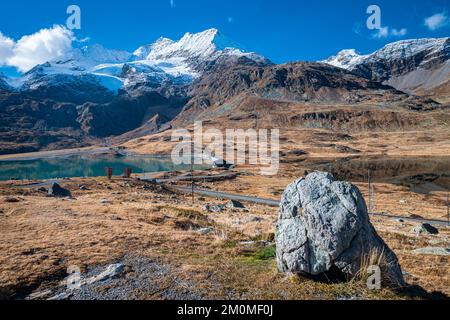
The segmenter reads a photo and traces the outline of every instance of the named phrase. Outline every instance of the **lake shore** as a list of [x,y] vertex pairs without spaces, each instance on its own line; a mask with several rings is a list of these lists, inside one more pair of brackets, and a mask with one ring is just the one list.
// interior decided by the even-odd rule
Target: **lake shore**
[[35,160],[56,158],[61,157],[82,156],[86,156],[99,154],[111,152],[111,147],[85,147],[87,148],[67,149],[46,151],[42,151],[30,153],[11,154],[5,155],[0,155],[0,161],[24,161]]

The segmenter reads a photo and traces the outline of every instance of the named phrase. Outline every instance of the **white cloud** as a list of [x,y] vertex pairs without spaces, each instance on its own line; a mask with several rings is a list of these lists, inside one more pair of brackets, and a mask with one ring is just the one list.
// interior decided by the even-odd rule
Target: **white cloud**
[[227,19],[228,23],[233,23],[234,22],[234,18],[232,17],[228,17]]
[[16,42],[0,34],[0,65],[12,66],[17,68],[20,72],[26,72],[35,66],[57,58],[62,56],[72,48],[72,43],[74,40],[74,36],[72,32],[66,28],[61,26],[54,26],[53,28],[47,29],[43,29],[31,35],[26,35]]
[[7,64],[8,59],[12,57],[13,55],[14,41],[11,39],[5,36],[0,32],[0,66],[3,66]]
[[441,13],[438,13],[433,15],[429,17],[424,20],[424,25],[429,29],[433,31],[446,26],[450,25],[450,18],[445,11]]
[[389,35],[389,27],[384,27],[380,29],[375,33],[373,34],[373,38],[379,39],[383,38],[387,38]]
[[405,36],[408,32],[409,31],[405,28],[398,29],[394,28],[391,28],[387,26],[376,31],[372,36],[373,38],[377,39],[381,39],[391,37],[400,37]]
[[175,8],[176,5],[174,0],[170,0],[170,4],[171,8]]
[[398,30],[394,28],[391,31],[391,35],[393,36],[402,37],[400,36],[405,36],[407,33],[407,29],[405,28],[401,28],[403,29]]

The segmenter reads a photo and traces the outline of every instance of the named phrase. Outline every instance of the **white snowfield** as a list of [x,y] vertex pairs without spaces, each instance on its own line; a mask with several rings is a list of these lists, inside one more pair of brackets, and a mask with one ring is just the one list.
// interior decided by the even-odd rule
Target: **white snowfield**
[[234,44],[221,35],[217,29],[211,29],[195,34],[187,33],[178,42],[163,37],[151,44],[139,47],[134,53],[123,51],[107,49],[100,45],[87,46],[73,49],[63,57],[35,67],[18,79],[7,79],[8,84],[18,89],[35,89],[54,80],[56,76],[67,75],[67,81],[75,81],[76,77],[91,76],[97,79],[97,83],[116,93],[121,88],[137,85],[143,82],[157,83],[167,81],[177,84],[188,84],[201,75],[200,71],[195,69],[195,65],[216,59],[222,56],[246,57],[258,62],[268,61],[265,57],[236,48]]
[[[414,57],[415,62],[417,65],[415,69],[400,75],[391,75],[384,83],[411,94],[419,88],[429,90],[444,83],[450,79],[450,38],[443,38],[435,39],[431,38],[400,41],[386,45],[385,47],[369,55],[360,55],[356,50],[352,49],[342,50],[336,55],[322,62],[337,67],[352,71],[359,69],[364,69],[364,66],[375,66],[379,69],[373,71],[383,76],[389,73],[389,65],[398,61],[402,62]],[[430,63],[439,57],[444,61],[437,64]]]
[[336,56],[333,56],[321,62],[349,70],[354,70],[359,65],[382,60],[394,60],[405,59],[416,55],[423,52],[427,54],[426,55],[421,63],[423,65],[436,54],[443,51],[448,50],[450,38],[441,38],[437,39],[431,38],[427,38],[423,39],[417,39],[400,41],[389,44],[369,55],[361,55],[354,49],[341,50]]

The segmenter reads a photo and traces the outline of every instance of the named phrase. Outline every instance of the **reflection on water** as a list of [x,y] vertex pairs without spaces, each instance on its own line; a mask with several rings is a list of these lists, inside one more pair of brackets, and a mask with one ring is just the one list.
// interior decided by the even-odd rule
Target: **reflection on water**
[[437,191],[450,190],[450,157],[405,157],[403,158],[364,158],[342,159],[325,163],[317,163],[310,166],[312,170],[318,170],[332,172],[338,179],[359,182],[366,182],[368,179],[368,172],[370,169],[373,182],[382,183],[389,183],[408,186],[412,188],[419,186],[426,186]]
[[[178,170],[189,170],[190,166],[183,165],[181,166],[175,166],[172,162],[170,158],[156,158],[140,156],[116,157],[109,157],[105,156],[100,158],[76,157],[46,159],[23,161],[8,161],[0,162],[0,180],[16,179],[23,180],[28,179],[32,180],[60,178],[81,177],[90,177],[105,176],[105,168],[109,167],[113,168],[114,175],[122,175],[126,168],[132,168],[133,173],[141,173],[158,172]],[[196,169],[203,169],[197,166]]]

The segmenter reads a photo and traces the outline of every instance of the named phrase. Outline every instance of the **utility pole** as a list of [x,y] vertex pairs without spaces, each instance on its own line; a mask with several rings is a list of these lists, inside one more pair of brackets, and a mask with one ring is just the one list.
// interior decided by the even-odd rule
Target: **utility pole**
[[371,171],[372,170],[368,169],[368,202],[368,207],[369,213],[372,213],[372,190],[371,175]]
[[195,145],[194,142],[191,146],[192,153],[191,156],[191,182],[192,200],[192,204],[196,203],[195,202],[195,195],[194,190],[195,192],[194,172],[194,166],[195,156],[195,152],[194,147],[195,149]]
[[447,194],[447,214],[448,226],[450,226],[450,205],[449,198],[449,194]]
[[371,210],[373,214],[374,213],[376,212],[376,206],[375,189],[375,184],[371,182],[372,192],[372,206]]

